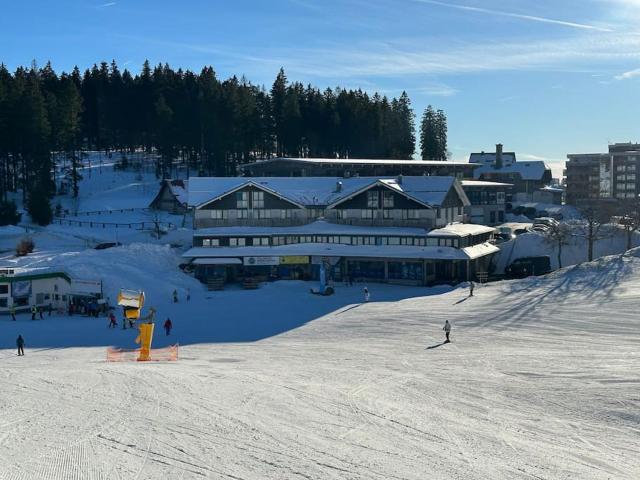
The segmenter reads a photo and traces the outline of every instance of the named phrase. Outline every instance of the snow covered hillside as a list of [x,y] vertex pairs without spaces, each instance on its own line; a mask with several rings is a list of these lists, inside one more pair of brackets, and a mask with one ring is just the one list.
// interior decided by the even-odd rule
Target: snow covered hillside
[[[176,327],[169,340],[157,331],[154,345],[181,342],[181,358],[177,363],[109,364],[104,361],[106,345],[133,346],[133,331],[108,330],[104,319],[53,317],[33,322],[24,314],[15,322],[0,318],[0,426],[0,479],[154,479],[219,478],[242,479],[428,479],[635,479],[640,476],[639,351],[640,251],[558,271],[547,277],[497,283],[477,288],[471,299],[465,289],[432,289],[370,285],[372,302],[362,304],[362,285],[337,288],[337,295],[328,298],[309,295],[307,282],[277,282],[253,291],[208,292],[174,269],[179,257],[166,247],[134,246],[71,254],[65,261],[71,271],[99,269],[110,292],[120,286],[138,286],[148,290],[148,304],[158,307],[160,321],[170,315]],[[26,356],[17,358],[13,346],[18,332],[26,338]],[[442,344],[444,319],[453,323],[452,344]],[[180,303],[173,304],[169,295],[174,285],[180,289]],[[48,263],[44,255],[32,259],[36,266]],[[191,288],[191,302],[184,300],[185,288]]]

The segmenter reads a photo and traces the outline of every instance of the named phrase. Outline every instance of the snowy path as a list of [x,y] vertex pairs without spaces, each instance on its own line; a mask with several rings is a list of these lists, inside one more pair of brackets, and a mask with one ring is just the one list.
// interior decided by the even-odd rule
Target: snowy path
[[[272,322],[305,309],[315,320],[275,336],[244,343],[198,343],[186,333],[180,361],[173,364],[106,364],[103,347],[58,348],[83,331],[108,343],[104,325],[75,317],[37,322],[0,320],[0,337],[8,349],[18,328],[26,331],[27,356],[18,358],[10,349],[0,350],[0,479],[427,479],[635,479],[640,477],[639,354],[640,258],[624,257],[559,272],[549,278],[500,283],[476,289],[476,296],[468,299],[462,288],[439,295],[415,297],[419,289],[371,285],[374,300],[393,299],[360,305],[360,287],[339,287],[337,296],[327,299],[305,295],[310,284],[281,282],[254,292],[230,291],[213,294],[198,290],[179,329],[199,332],[260,312],[262,322]],[[453,323],[452,344],[440,345],[445,317]],[[197,316],[206,309],[216,313],[214,319]],[[45,329],[46,338],[37,338],[36,329]]]

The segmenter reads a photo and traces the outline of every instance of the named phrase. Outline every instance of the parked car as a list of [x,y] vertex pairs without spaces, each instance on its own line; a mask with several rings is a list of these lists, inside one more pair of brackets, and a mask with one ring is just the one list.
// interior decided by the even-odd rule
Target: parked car
[[119,242],[104,242],[106,243],[101,243],[95,246],[94,249],[99,250],[107,249],[110,248],[119,246],[123,245]]
[[551,217],[539,217],[534,219],[533,223],[534,227],[538,225],[543,225],[548,227],[551,228],[557,227],[560,223],[555,219]]
[[550,256],[532,256],[530,257],[521,257],[512,262],[505,270],[506,278],[522,278],[533,275],[534,276],[543,275],[551,272]]

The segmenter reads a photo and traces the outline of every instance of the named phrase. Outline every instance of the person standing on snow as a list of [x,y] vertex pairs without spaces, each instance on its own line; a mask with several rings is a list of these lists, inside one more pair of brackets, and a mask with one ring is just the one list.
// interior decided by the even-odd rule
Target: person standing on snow
[[445,343],[450,343],[450,339],[451,325],[447,319],[443,328],[446,336],[446,340]]
[[117,326],[116,318],[113,312],[111,312],[109,316],[110,321],[109,324],[109,328],[116,328]]
[[36,319],[37,309],[35,305],[31,307],[31,312],[32,316],[31,320],[35,320]]
[[40,320],[43,320],[43,315],[44,309],[43,307],[39,307],[38,311]]
[[178,302],[178,294],[176,289],[174,289],[173,294],[173,302],[176,303]]
[[471,297],[473,296],[474,288],[475,286],[473,281],[470,281],[469,284],[469,296]]
[[15,305],[12,304],[11,308],[10,309],[10,313],[13,321],[16,321],[16,315],[15,317],[16,312]]
[[166,335],[169,336],[172,328],[172,323],[169,317],[164,323],[164,328],[166,332]]
[[369,291],[367,287],[364,287],[364,301],[369,303],[370,295]]
[[25,343],[23,337],[20,335],[19,335],[16,340],[16,344],[18,349],[18,356],[24,356],[24,345]]

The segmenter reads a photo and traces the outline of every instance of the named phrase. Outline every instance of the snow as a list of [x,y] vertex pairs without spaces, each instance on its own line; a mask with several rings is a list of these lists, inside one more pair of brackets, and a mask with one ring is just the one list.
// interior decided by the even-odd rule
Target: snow
[[[540,277],[478,285],[470,298],[466,288],[432,288],[367,284],[372,300],[363,304],[363,284],[335,285],[336,295],[325,297],[308,293],[317,283],[279,281],[248,291],[233,286],[214,293],[178,269],[180,250],[168,246],[170,235],[154,241],[147,232],[132,232],[121,247],[93,251],[91,242],[103,232],[86,226],[72,229],[58,225],[29,230],[37,245],[33,254],[18,259],[9,253],[0,254],[0,264],[29,270],[62,269],[77,278],[101,278],[112,304],[119,289],[145,290],[145,314],[155,306],[157,324],[171,317],[175,328],[169,338],[158,328],[153,347],[180,343],[180,360],[172,363],[106,363],[106,347],[134,348],[135,330],[107,329],[107,318],[53,316],[32,322],[28,314],[19,314],[16,322],[0,316],[0,479],[298,479],[544,479],[640,479],[639,352],[640,250],[598,259]],[[105,171],[92,177],[93,189],[81,185],[80,207],[88,211],[129,203],[116,197],[129,195],[134,205],[144,205],[156,191],[146,192],[131,175]],[[506,245],[523,256],[545,251],[555,262],[555,255],[539,234],[529,233]],[[596,244],[597,255],[624,249],[622,234]],[[587,251],[583,242],[565,248],[566,260],[583,261]],[[25,357],[16,357],[15,339],[19,333],[26,339]],[[444,320],[452,324],[452,344],[442,344]],[[123,216],[137,220],[145,212],[131,212]],[[172,290],[178,290],[179,303],[172,302]],[[142,183],[154,181],[145,174]]]
[[347,235],[372,235],[425,236],[427,231],[421,228],[395,227],[355,226],[354,225],[338,224],[331,223],[323,220],[318,220],[311,223],[299,226],[285,227],[250,227],[240,226],[204,228],[194,231],[194,236],[212,236],[265,235]]
[[[105,348],[110,345],[133,347],[134,331],[106,329],[107,319],[53,317],[33,322],[20,314],[18,321],[0,320],[2,443],[0,478],[139,478],[265,478],[381,478],[432,479],[528,479],[532,478],[635,479],[640,475],[637,359],[640,336],[635,308],[640,300],[640,259],[637,251],[558,272],[547,277],[497,283],[476,288],[471,299],[465,289],[437,289],[368,285],[372,301],[362,304],[362,286],[336,286],[336,296],[310,296],[308,282],[276,282],[252,291],[207,292],[174,269],[175,257],[155,247],[133,247],[120,253],[123,261],[113,262],[118,249],[92,252],[82,259],[109,276],[112,286],[118,278],[147,292],[147,304],[157,307],[159,322],[170,316],[175,326],[171,338],[157,331],[153,346],[181,343],[180,360],[174,363],[105,364]],[[20,332],[26,340],[26,356],[16,357],[12,341]],[[442,345],[444,319],[452,323],[452,344]],[[169,294],[174,285],[180,290],[180,302],[174,305]],[[191,286],[192,300],[187,304],[182,288]],[[160,262],[148,262],[158,254]]]
[[189,181],[189,205],[198,207],[227,195],[243,187],[252,185],[277,195],[295,204],[309,207],[334,205],[376,184],[381,184],[400,192],[412,199],[428,206],[436,206],[441,205],[449,191],[453,188],[455,181],[454,177],[438,176],[404,176],[401,181],[397,178],[377,177],[270,177],[191,177]]
[[496,231],[495,228],[482,225],[473,224],[451,223],[445,227],[433,230],[432,229],[426,236],[435,237],[462,237],[485,234]]
[[471,153],[469,161],[470,163],[482,165],[474,170],[474,178],[479,179],[485,173],[518,173],[523,180],[540,180],[543,178],[545,171],[550,169],[544,161],[516,161],[515,153],[503,153],[503,167],[498,169],[495,166],[496,153]]
[[217,258],[264,256],[317,256],[340,257],[379,258],[453,260],[467,260],[498,252],[499,248],[489,243],[485,243],[461,249],[452,247],[436,246],[417,247],[413,246],[392,246],[331,244],[319,243],[303,243],[275,246],[215,247],[193,247],[182,255],[186,258],[201,258],[212,257]]
[[461,180],[460,182],[463,187],[512,187],[514,184],[507,183],[487,181],[475,180]]

